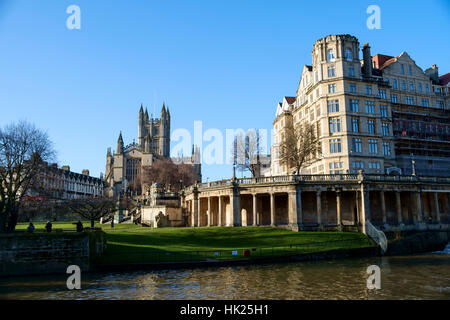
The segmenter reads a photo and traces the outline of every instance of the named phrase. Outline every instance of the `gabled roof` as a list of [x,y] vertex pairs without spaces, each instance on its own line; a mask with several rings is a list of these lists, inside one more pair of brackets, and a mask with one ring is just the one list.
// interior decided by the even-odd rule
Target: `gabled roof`
[[277,105],[276,118],[284,112],[288,112],[293,110],[293,104],[295,103],[296,99],[296,97],[291,97],[285,96],[283,99],[283,101],[278,103]]
[[286,100],[289,104],[293,104],[295,102],[296,98],[297,97],[286,97],[288,96],[285,97]]
[[382,69],[385,63],[391,59],[395,58],[392,56],[384,55],[380,54],[376,54],[376,55],[372,57],[372,61],[374,62],[376,70],[377,69]]
[[441,85],[445,85],[444,86],[449,84],[450,80],[450,72],[448,73],[443,75],[439,77],[440,83]]

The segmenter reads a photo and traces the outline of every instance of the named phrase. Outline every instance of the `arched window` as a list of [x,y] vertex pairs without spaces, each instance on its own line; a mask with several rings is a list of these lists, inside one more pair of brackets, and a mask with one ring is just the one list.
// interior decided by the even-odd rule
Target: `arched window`
[[328,49],[327,56],[327,60],[330,61],[334,61],[335,59],[334,52],[331,48],[329,51]]
[[352,51],[350,48],[346,48],[345,51],[345,59],[349,61],[353,60],[353,56]]

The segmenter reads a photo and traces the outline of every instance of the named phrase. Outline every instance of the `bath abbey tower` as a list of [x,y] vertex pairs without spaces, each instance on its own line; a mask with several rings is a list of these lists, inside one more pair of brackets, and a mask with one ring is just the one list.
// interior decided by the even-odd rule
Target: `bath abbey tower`
[[[108,187],[106,191],[110,196],[115,195],[122,191],[127,190],[127,186],[134,181],[138,181],[143,167],[150,166],[159,159],[164,158],[170,158],[170,124],[171,118],[169,108],[163,104],[160,119],[149,117],[148,110],[141,105],[138,116],[138,136],[137,143],[133,141],[132,143],[125,146],[121,132],[119,136],[115,152],[111,152],[111,148],[108,148],[106,162],[105,180]],[[196,161],[199,157],[195,154],[199,152],[198,148],[193,148],[193,153],[190,157],[186,157],[181,160],[183,163],[192,164],[197,174],[197,180],[201,182],[201,164]]]
[[142,104],[139,111],[138,132],[138,147],[148,153],[156,154],[165,157],[170,157],[170,112],[168,107],[167,110],[164,103],[161,112],[161,118],[159,119],[149,118],[147,108],[144,113]]

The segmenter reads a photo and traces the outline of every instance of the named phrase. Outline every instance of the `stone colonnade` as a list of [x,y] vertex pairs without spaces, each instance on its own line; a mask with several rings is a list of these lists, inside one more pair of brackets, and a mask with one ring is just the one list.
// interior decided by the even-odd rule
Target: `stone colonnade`
[[353,229],[365,232],[365,222],[369,221],[383,230],[406,230],[423,229],[430,225],[439,228],[450,223],[450,189],[403,188],[398,186],[368,185],[361,184],[346,186],[303,186],[299,184],[291,184],[283,186],[262,186],[242,187],[238,185],[221,188],[213,188],[195,189],[190,193],[183,196],[182,202],[188,226],[196,227],[213,226],[274,226],[283,227],[293,230],[334,230]]

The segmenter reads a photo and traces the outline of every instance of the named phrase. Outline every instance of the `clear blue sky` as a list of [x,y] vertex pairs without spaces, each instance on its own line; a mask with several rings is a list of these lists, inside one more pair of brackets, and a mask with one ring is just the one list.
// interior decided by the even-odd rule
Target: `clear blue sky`
[[[302,65],[311,63],[311,52],[314,41],[329,34],[349,33],[359,38],[361,44],[369,41],[373,53],[397,55],[406,50],[422,69],[437,63],[441,74],[450,72],[450,1],[443,1],[250,1],[242,0],[176,1],[28,0],[0,1],[0,126],[21,119],[29,120],[48,132],[57,149],[59,165],[69,164],[76,173],[87,167],[95,177],[105,170],[106,147],[114,147],[121,129],[126,144],[137,138],[137,114],[141,102],[152,111],[155,105],[158,114],[164,100],[171,107],[172,129],[185,128],[193,132],[193,121],[203,120],[203,129],[218,128],[225,134],[225,128],[271,128],[277,102],[285,95],[295,95]],[[203,179],[220,179],[231,176],[231,165],[203,165]],[[67,30],[66,25],[66,7],[76,3],[81,9],[81,30]],[[381,30],[369,30],[366,26],[366,7],[376,3],[381,9]]]

